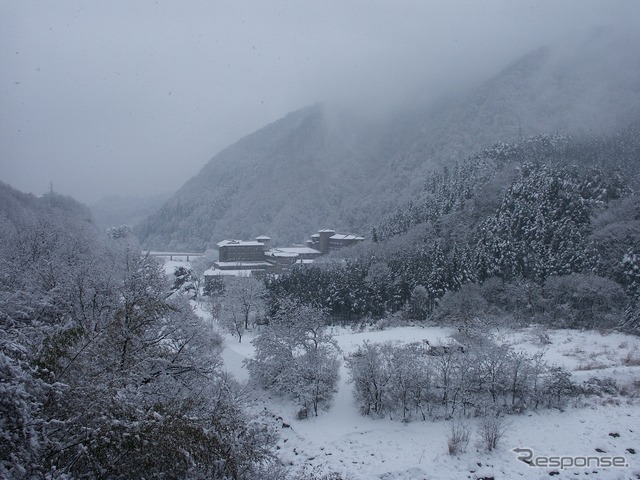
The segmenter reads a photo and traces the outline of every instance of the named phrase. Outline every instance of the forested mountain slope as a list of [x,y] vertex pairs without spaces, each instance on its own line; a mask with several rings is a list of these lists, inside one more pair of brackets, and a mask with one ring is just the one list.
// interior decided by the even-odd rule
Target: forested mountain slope
[[539,322],[582,328],[623,326],[637,331],[640,327],[638,311],[640,287],[640,139],[638,122],[619,132],[586,141],[558,135],[534,137],[517,142],[496,144],[458,164],[452,165],[428,176],[419,195],[384,218],[372,232],[372,241],[340,252],[342,258],[299,268],[269,282],[273,309],[286,297],[330,310],[336,318],[352,321],[368,317],[387,317],[394,312],[414,320],[430,318],[461,326],[477,321]]
[[367,234],[383,213],[406,201],[421,189],[426,174],[443,165],[462,160],[485,146],[499,141],[509,142],[541,133],[561,132],[581,137],[612,132],[624,125],[640,111],[640,61],[634,49],[634,39],[620,37],[610,32],[597,32],[567,48],[549,47],[532,52],[461,97],[428,106],[417,105],[385,120],[366,120],[360,115],[318,105],[299,110],[245,138],[218,154],[156,213],[143,222],[137,230],[143,245],[153,248],[186,248],[203,249],[224,238],[268,234],[278,241],[301,241],[319,228],[328,226]]
[[53,215],[70,220],[79,221],[91,224],[95,221],[89,208],[70,197],[51,192],[40,197],[34,195],[21,192],[4,183],[0,182],[0,224],[9,227],[17,221],[23,221],[27,219],[35,219],[40,217]]

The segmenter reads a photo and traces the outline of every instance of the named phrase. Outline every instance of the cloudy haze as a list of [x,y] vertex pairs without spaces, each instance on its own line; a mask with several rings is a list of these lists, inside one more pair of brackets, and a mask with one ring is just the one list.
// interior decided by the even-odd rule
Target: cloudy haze
[[530,49],[597,27],[629,28],[640,25],[639,1],[414,1],[264,1],[240,2],[204,1],[71,1],[41,2],[0,0],[0,180],[24,191],[40,194],[47,190],[51,181],[55,190],[91,204],[104,195],[146,195],[176,190],[218,151],[255,130],[297,108],[320,101],[357,108],[365,115],[377,115],[414,101],[429,101],[441,93],[482,80]]

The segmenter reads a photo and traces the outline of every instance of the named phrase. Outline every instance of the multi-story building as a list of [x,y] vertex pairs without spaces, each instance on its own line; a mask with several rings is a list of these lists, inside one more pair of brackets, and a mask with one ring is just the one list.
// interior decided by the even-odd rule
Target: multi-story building
[[331,229],[318,230],[318,233],[311,235],[310,240],[307,241],[307,246],[317,250],[324,254],[349,246],[353,245],[359,242],[364,241],[364,237],[352,234],[345,234],[337,233]]
[[319,256],[341,248],[355,244],[364,240],[361,236],[350,234],[341,234],[329,229],[324,229],[313,235],[307,243],[307,247],[299,246],[291,247],[271,248],[271,238],[266,236],[259,236],[253,241],[231,240],[225,240],[218,243],[219,260],[215,263],[215,267],[220,270],[244,270],[281,272],[288,269],[296,263],[309,263]]
[[315,249],[307,247],[283,247],[279,248],[274,248],[265,252],[265,257],[272,265],[271,271],[280,272],[289,269],[292,265],[302,263],[312,263],[315,258],[319,257],[322,253]]
[[265,261],[264,255],[266,247],[265,243],[258,241],[226,240],[217,243],[219,258],[215,265],[219,270],[242,270],[265,269],[270,265]]
[[224,262],[249,261],[259,261],[264,260],[265,243],[254,241],[229,240],[225,240],[218,243],[219,261]]

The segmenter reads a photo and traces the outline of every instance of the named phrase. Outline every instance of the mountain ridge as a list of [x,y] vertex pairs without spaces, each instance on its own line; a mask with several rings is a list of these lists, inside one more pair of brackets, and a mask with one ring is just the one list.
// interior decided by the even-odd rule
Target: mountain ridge
[[[631,41],[608,32],[597,32],[573,49],[544,47],[534,50],[462,96],[435,107],[417,106],[390,119],[368,121],[348,112],[341,112],[322,104],[316,104],[291,113],[240,140],[215,156],[156,213],[143,222],[137,231],[143,245],[153,248],[206,248],[225,238],[251,238],[261,234],[269,234],[277,243],[300,242],[319,228],[329,226],[366,235],[381,216],[409,199],[422,187],[426,174],[445,165],[461,161],[483,147],[499,141],[513,141],[521,137],[558,131],[580,136],[608,133],[640,111],[640,60],[634,55]],[[619,48],[614,55],[610,53],[612,44]]]

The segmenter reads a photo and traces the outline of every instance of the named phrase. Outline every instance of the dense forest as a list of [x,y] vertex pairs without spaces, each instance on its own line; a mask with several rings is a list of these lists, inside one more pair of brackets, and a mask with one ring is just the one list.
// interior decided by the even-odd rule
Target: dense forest
[[413,319],[428,319],[460,326],[482,321],[540,322],[556,326],[583,328],[622,327],[638,331],[638,283],[640,243],[640,200],[637,195],[640,151],[640,131],[637,123],[614,135],[581,141],[560,135],[537,136],[513,143],[492,145],[459,164],[452,165],[426,177],[421,194],[383,219],[371,232],[372,241],[349,250],[345,258],[330,258],[321,263],[295,268],[290,274],[270,279],[268,285],[273,310],[284,297],[328,309],[335,318],[345,321],[381,318],[396,314]]

